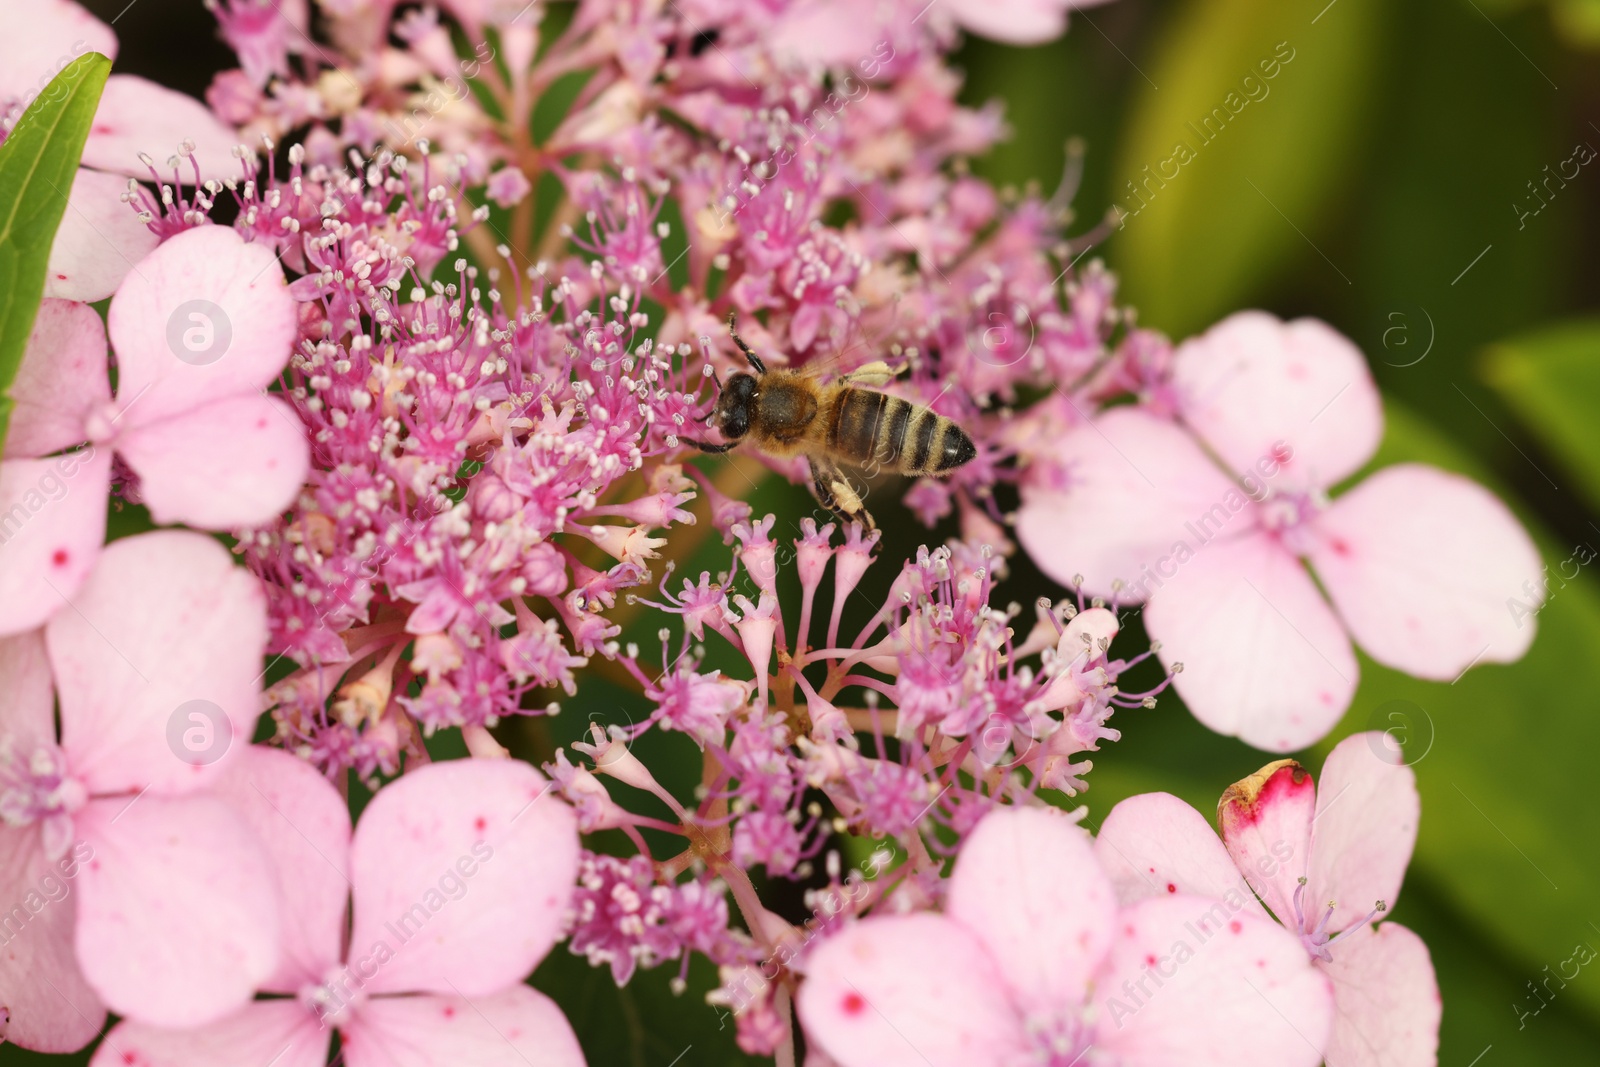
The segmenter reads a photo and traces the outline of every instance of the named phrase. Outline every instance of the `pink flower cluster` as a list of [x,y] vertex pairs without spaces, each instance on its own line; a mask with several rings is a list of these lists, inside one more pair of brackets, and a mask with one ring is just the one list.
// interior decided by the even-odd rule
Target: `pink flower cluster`
[[[1160,793],[1120,804],[1093,841],[1067,813],[1120,709],[1149,709],[1171,687],[1206,725],[1275,752],[1303,748],[1332,732],[1354,695],[1354,640],[1378,661],[1433,679],[1522,654],[1534,631],[1500,603],[1540,577],[1537,554],[1506,508],[1465,479],[1408,464],[1329,499],[1377,450],[1382,407],[1358,350],[1323,324],[1244,313],[1175,348],[1117,304],[1114,278],[1084,254],[1106,231],[1073,227],[1074,159],[1054,197],[1002,194],[964,166],[1005,134],[999,111],[964,107],[947,56],[964,31],[1030,44],[1063,31],[1069,0],[546,2],[332,0],[218,1],[210,6],[240,66],[215,78],[204,105],[121,74],[107,87],[55,247],[0,463],[0,892],[5,1039],[48,1052],[84,1048],[116,1012],[95,1064],[322,1063],[380,1064],[583,1064],[573,1028],[525,979],[558,942],[625,985],[641,970],[711,960],[741,1048],[792,1065],[803,1027],[811,1064],[1316,1064],[1431,1063],[1440,1014],[1431,963],[1416,936],[1387,921],[1419,822],[1412,775],[1375,734],[1341,742],[1323,777],[1355,798],[1323,806],[1297,763],[1274,763],[1224,796],[1220,842],[1189,807]],[[978,454],[949,477],[912,483],[903,507],[954,534],[899,561],[859,524],[761,516],[740,498],[766,473],[802,482],[796,463],[763,455],[691,463],[724,374],[745,365],[725,329],[731,315],[763,359],[828,380],[886,359],[894,393],[960,423]],[[10,122],[66,60],[117,40],[72,0],[41,0],[0,41],[0,107]],[[631,687],[650,710],[635,723],[600,722],[538,770],[510,755],[504,721],[592,707],[596,678]],[[998,608],[1015,532],[1034,564],[1071,592]],[[649,732],[699,770],[692,797],[634,751]],[[104,543],[110,507],[140,508],[163,529]],[[721,572],[673,577],[716,533],[731,554]],[[1141,603],[1151,650],[1112,651],[1130,607]],[[761,892],[775,879],[804,885],[806,915]],[[428,740],[457,730],[471,758],[435,761]],[[376,795],[352,821],[352,778]]]

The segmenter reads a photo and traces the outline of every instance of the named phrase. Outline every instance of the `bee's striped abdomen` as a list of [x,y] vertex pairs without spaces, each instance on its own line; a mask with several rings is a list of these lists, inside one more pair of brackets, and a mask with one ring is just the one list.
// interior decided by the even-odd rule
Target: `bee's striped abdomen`
[[857,465],[873,463],[908,476],[943,474],[971,460],[976,453],[971,439],[954,421],[898,397],[868,389],[846,388],[836,404],[829,441],[838,457]]

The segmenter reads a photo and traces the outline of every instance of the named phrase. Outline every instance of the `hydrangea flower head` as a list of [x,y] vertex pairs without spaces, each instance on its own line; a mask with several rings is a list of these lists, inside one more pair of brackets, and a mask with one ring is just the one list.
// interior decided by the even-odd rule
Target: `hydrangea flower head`
[[551,1001],[521,982],[557,939],[577,871],[578,848],[574,816],[534,768],[514,760],[475,760],[436,764],[409,773],[374,797],[352,834],[343,798],[306,762],[264,747],[252,747],[218,793],[264,841],[275,868],[268,878],[288,918],[280,938],[281,963],[259,986],[279,998],[258,1000],[209,1025],[177,1031],[125,1022],[113,1029],[92,1062],[97,1066],[200,1067],[226,1049],[229,1058],[322,1066],[337,1030],[343,1061],[355,1067],[381,1067],[397,1062],[582,1067],[584,1059],[569,1025]]
[[868,917],[820,943],[810,955],[797,1009],[807,1032],[842,1067],[913,1064],[1021,1067],[1025,1064],[1300,1064],[1312,1067],[1321,1061],[1320,1042],[1333,1020],[1328,980],[1315,972],[1292,938],[1265,919],[1244,915],[1216,923],[1202,898],[1178,894],[1121,908],[1088,836],[1061,812],[1028,807],[994,812],[978,823],[957,860],[942,914]]
[[1523,595],[1524,581],[1542,582],[1538,552],[1516,519],[1495,497],[1468,479],[1416,463],[1385,468],[1330,501],[1328,491],[1358,471],[1378,449],[1383,423],[1379,397],[1359,349],[1314,319],[1283,323],[1263,313],[1245,311],[1180,346],[1173,357],[1170,390],[1175,421],[1145,407],[1115,407],[1062,437],[1053,464],[1058,483],[1039,478],[1026,487],[1017,525],[1019,540],[1048,575],[1126,603],[1146,601],[1145,621],[1165,663],[1184,663],[1175,687],[1202,723],[1267,750],[1291,752],[1326,735],[1350,704],[1359,675],[1351,638],[1378,662],[1422,677],[1449,681],[1476,663],[1519,659],[1534,637],[1532,622],[1507,611],[1507,597]]
[[[206,792],[244,747],[260,710],[259,666],[266,636],[262,592],[217,543],[197,533],[155,532],[116,542],[103,552],[89,580],[46,628],[0,639],[9,687],[0,708],[0,832],[6,900],[36,898],[45,877],[71,880],[71,899],[42,907],[0,955],[0,996],[10,1013],[8,1040],[49,1051],[74,1051],[100,1031],[106,1008],[159,1025],[203,1024],[239,1007],[276,965],[279,920],[266,859],[235,812]],[[59,737],[52,716],[52,681],[60,715]]]
[[1395,903],[1416,840],[1420,809],[1414,774],[1385,733],[1371,732],[1350,736],[1334,747],[1323,767],[1321,790],[1295,761],[1278,761],[1230,787],[1219,802],[1220,843],[1200,814],[1175,797],[1160,793],[1136,796],[1119,804],[1107,817],[1095,846],[1124,903],[1181,891],[1221,900],[1232,910],[1258,916],[1268,909],[1300,942],[1309,960],[1331,980],[1337,1012],[1326,1055],[1328,1062],[1363,1067],[1419,1067],[1436,1062],[1441,1004],[1429,952],[1417,934],[1385,918]]

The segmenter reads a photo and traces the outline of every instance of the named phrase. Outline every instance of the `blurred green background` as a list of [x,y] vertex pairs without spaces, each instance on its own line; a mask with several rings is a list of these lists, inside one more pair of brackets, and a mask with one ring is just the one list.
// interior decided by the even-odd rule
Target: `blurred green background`
[[[1600,587],[1581,559],[1600,547],[1600,317],[1594,317],[1600,262],[1600,160],[1572,167],[1600,144],[1600,0],[1119,0],[1075,15],[1066,39],[1027,51],[971,40],[957,57],[970,103],[1004,99],[1013,137],[974,169],[1002,184],[1056,186],[1068,137],[1083,137],[1087,154],[1076,229],[1088,230],[1114,203],[1136,213],[1100,247],[1144,322],[1180,338],[1243,306],[1324,318],[1363,346],[1385,391],[1390,425],[1378,465],[1414,457],[1472,474],[1496,488],[1529,525],[1549,564],[1551,594],[1531,653],[1516,665],[1475,668],[1453,685],[1421,683],[1365,662],[1356,702],[1332,739],[1302,759],[1315,771],[1333,740],[1366,728],[1402,730],[1424,797],[1418,854],[1392,917],[1420,932],[1432,949],[1445,1004],[1439,1063],[1452,1067],[1600,1062],[1600,972],[1550,979],[1580,944],[1600,947],[1600,804],[1593,799],[1594,753],[1600,750]],[[638,975],[625,991],[559,950],[535,978],[567,1007],[594,1065],[740,1064],[719,1014],[698,1002],[714,978],[700,967],[682,999],[667,992],[674,965]],[[1165,788],[1210,813],[1224,787],[1268,761],[1266,755],[1212,735],[1165,697],[1156,711],[1120,714],[1124,740],[1099,752],[1086,797],[1092,827],[1124,795]],[[198,94],[229,58],[198,0],[88,0],[123,40],[118,68]],[[1254,97],[1164,185],[1144,180],[1230,92]],[[629,698],[599,682],[568,702],[562,732],[614,714]],[[1020,560],[997,602],[1060,594]],[[1293,53],[1261,91],[1259,61]],[[0,1064],[69,1062],[0,1049]],[[920,538],[907,530],[885,552],[909,553]],[[720,570],[719,546],[686,568]],[[771,510],[785,508],[786,487],[767,486]]]

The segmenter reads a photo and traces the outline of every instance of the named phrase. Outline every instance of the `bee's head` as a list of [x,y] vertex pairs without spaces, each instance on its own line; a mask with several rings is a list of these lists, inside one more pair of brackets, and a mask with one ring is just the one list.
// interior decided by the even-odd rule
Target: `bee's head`
[[757,379],[749,373],[735,373],[728,378],[720,393],[712,415],[712,424],[719,428],[724,437],[731,441],[741,439],[748,431],[756,413],[758,386]]

